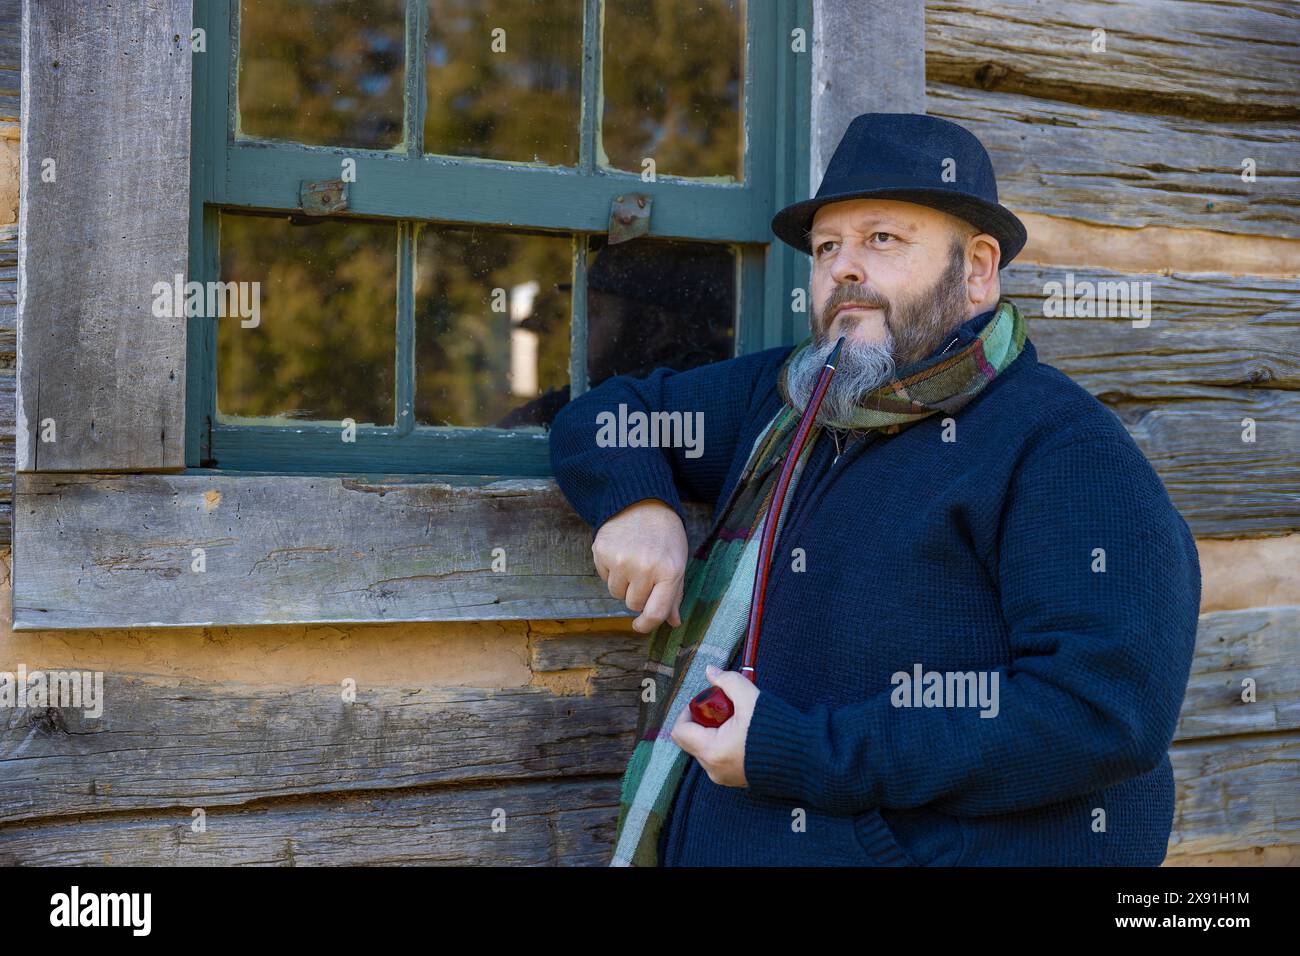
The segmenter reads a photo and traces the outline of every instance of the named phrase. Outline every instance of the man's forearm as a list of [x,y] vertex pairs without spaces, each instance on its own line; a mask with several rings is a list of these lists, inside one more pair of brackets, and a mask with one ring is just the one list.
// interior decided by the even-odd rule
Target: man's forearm
[[[715,503],[729,469],[756,390],[773,380],[778,350],[770,350],[683,372],[662,368],[641,379],[618,375],[569,403],[556,417],[550,431],[551,461],[556,480],[573,507],[594,528],[633,502],[647,498],[661,499],[684,517],[680,498]],[[602,442],[609,437],[609,422],[629,419],[635,412],[648,417],[658,413],[690,417],[692,446],[672,441],[651,446]],[[684,437],[684,432],[669,432],[670,436]]]

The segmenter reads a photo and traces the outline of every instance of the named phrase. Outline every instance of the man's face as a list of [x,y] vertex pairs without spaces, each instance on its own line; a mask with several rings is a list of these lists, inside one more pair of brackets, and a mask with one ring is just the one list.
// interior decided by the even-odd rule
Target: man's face
[[811,331],[818,346],[847,335],[846,348],[892,342],[893,357],[900,368],[930,354],[949,330],[967,319],[976,300],[968,287],[966,261],[967,239],[978,231],[958,218],[928,207],[900,201],[859,199],[828,204],[817,211],[811,228],[813,321]]

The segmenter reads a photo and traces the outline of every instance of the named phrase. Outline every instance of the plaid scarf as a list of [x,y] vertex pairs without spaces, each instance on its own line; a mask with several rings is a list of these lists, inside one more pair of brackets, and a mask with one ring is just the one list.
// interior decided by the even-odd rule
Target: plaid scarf
[[[687,563],[679,627],[662,624],[652,639],[645,671],[653,682],[648,695],[643,692],[634,747],[623,778],[612,866],[657,866],[658,840],[689,757],[670,737],[671,729],[691,698],[710,685],[704,671],[707,663],[730,670],[742,647],[756,571],[761,529],[784,457],[789,449],[803,411],[790,403],[786,381],[790,360],[813,341],[810,335],[791,352],[778,372],[778,388],[786,403],[754,441],[747,464],[714,527]],[[937,412],[953,413],[966,404],[1021,353],[1026,334],[1023,316],[1011,300],[1003,298],[977,338],[955,354],[935,356],[912,367],[904,378],[891,380],[859,402],[851,421],[825,423],[837,428],[872,429],[891,435]],[[777,519],[778,535],[799,478],[824,425],[814,424],[799,460],[795,464],[783,508]]]

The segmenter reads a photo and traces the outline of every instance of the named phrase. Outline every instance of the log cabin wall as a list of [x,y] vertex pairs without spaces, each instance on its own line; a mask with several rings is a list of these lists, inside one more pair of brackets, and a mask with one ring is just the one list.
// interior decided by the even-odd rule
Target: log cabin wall
[[[926,8],[927,110],[970,126],[992,151],[1005,202],[1028,222],[1032,242],[1006,274],[1005,290],[1022,302],[1039,352],[1109,403],[1133,431],[1199,538],[1204,602],[1197,657],[1173,752],[1179,800],[1167,864],[1300,863],[1296,762],[1300,754],[1300,479],[1296,472],[1300,247],[1296,11],[1284,4],[1141,3],[1121,6],[1073,0],[979,6],[931,1]],[[0,864],[197,863],[288,865],[378,863],[605,864],[613,835],[620,777],[632,742],[639,673],[647,642],[624,618],[606,620],[12,632],[6,547],[0,589],[0,668],[103,670],[112,708],[83,728],[77,710],[5,714],[0,730]],[[17,256],[19,0],[0,0],[0,451],[6,471],[0,517],[8,541],[14,441],[14,280]],[[1150,281],[1155,348],[1126,321],[1042,316],[1045,285],[1070,273],[1077,279]],[[1257,419],[1261,441],[1229,445],[1245,416]],[[1109,31],[1108,55],[1087,52],[1097,28]],[[1257,160],[1258,179],[1245,185],[1238,173],[1246,156]],[[1258,681],[1258,702],[1240,700],[1245,677]]]
[[[1197,655],[1171,757],[1177,780],[1176,817],[1166,864],[1300,863],[1300,789],[1297,785],[1300,657],[1300,306],[1300,87],[1300,11],[1286,3],[1139,2],[1119,5],[1088,0],[978,4],[929,0],[926,5],[926,110],[975,131],[991,153],[1003,202],[1025,219],[1030,244],[1006,270],[1002,289],[1023,307],[1040,359],[1063,370],[1116,411],[1152,462],[1198,540],[1204,586]],[[1139,329],[1129,318],[1048,316],[1044,307],[1049,282],[1064,283],[1150,282],[1150,326]],[[1268,440],[1241,441],[1244,418],[1271,432]],[[1254,704],[1240,700],[1243,678],[1255,678],[1260,695]],[[1246,159],[1254,160],[1255,181],[1242,181]]]

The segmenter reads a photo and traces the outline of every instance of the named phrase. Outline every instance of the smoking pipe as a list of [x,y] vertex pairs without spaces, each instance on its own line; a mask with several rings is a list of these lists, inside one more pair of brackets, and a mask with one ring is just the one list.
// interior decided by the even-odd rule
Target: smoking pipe
[[[764,596],[777,524],[794,466],[800,456],[831,378],[844,340],[841,336],[828,357],[801,418],[790,449],[786,456],[764,521],[740,670],[751,682],[755,682],[755,663],[764,602]],[[720,687],[712,685],[693,697],[688,706],[694,722],[707,727],[718,727],[734,714],[734,704]]]

